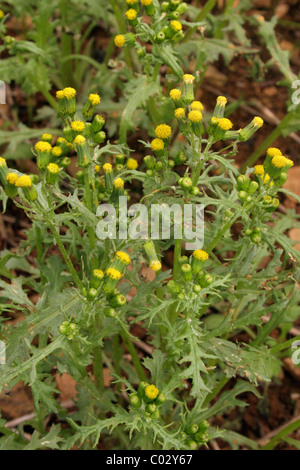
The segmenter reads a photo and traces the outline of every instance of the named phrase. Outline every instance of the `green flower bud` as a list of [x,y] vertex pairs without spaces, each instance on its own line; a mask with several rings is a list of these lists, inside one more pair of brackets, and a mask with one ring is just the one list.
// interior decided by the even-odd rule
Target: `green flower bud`
[[166,399],[166,397],[163,393],[159,393],[158,397],[156,398],[155,403],[158,405],[163,405],[161,404],[165,403]]
[[251,182],[250,178],[245,175],[240,175],[237,179],[237,188],[240,190],[247,191]]
[[97,133],[93,136],[93,139],[96,144],[100,144],[103,143],[106,137],[106,135],[104,131],[101,131]]
[[184,264],[181,266],[181,270],[182,278],[187,282],[191,281],[193,276],[192,273],[192,268],[190,264]]
[[157,411],[157,407],[155,403],[149,403],[150,404],[147,404],[145,409],[147,410],[145,411],[151,414],[155,413]]
[[127,302],[127,300],[125,296],[121,294],[116,296],[115,296],[111,299],[110,304],[113,307],[119,307],[124,306]]
[[190,190],[193,186],[191,178],[187,177],[182,177],[184,178],[180,178],[179,182],[178,182],[181,187],[185,190]]
[[167,287],[170,292],[174,294],[180,293],[182,289],[181,287],[178,283],[173,280],[171,280],[167,283]]
[[193,292],[197,294],[198,294],[200,293],[202,289],[200,285],[198,284],[194,284],[193,287]]
[[154,156],[150,155],[146,155],[148,156],[145,156],[143,160],[147,168],[151,170],[152,169],[154,168],[156,164],[156,160]]
[[106,308],[104,311],[104,315],[108,317],[112,318],[116,317],[117,313],[115,309],[111,308]]
[[137,409],[141,407],[141,400],[137,393],[131,393],[129,396],[130,403],[133,408]]
[[259,184],[255,181],[251,181],[251,182],[248,188],[248,194],[254,194],[257,190],[259,188]]
[[88,291],[88,292],[87,296],[88,300],[92,301],[93,300],[97,297],[98,293],[96,289],[94,288],[90,288]]
[[145,381],[141,381],[138,388],[138,392],[137,392],[140,398],[143,398],[145,394],[145,390],[149,385],[149,383]]
[[105,123],[105,119],[99,114],[97,114],[94,118],[92,122],[91,129],[94,134],[96,134],[101,131]]
[[198,446],[197,442],[192,439],[188,439],[185,444],[186,444],[187,448],[191,450],[195,450],[199,447]]
[[186,432],[188,435],[192,435],[197,433],[199,429],[199,428],[198,424],[194,423],[186,427]]

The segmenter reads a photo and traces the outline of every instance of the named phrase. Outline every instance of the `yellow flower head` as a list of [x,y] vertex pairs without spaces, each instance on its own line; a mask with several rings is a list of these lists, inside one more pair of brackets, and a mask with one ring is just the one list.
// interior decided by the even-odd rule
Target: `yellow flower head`
[[202,111],[204,108],[203,104],[199,101],[193,101],[190,106],[192,110]]
[[132,5],[136,3],[137,3],[138,0],[126,0],[126,2],[128,5]]
[[114,187],[117,189],[123,189],[124,187],[124,180],[121,178],[116,178],[113,182]]
[[206,251],[202,250],[195,250],[193,253],[193,257],[198,260],[201,261],[206,261],[209,257],[208,253]]
[[137,160],[133,158],[129,158],[126,163],[127,168],[131,170],[136,170],[138,168],[138,164]]
[[175,20],[171,22],[171,28],[176,32],[178,32],[182,30],[182,25],[179,21]]
[[152,150],[157,151],[163,150],[164,148],[164,144],[163,140],[159,138],[154,138],[156,139],[152,140],[151,145]]
[[50,173],[55,174],[59,173],[60,169],[58,165],[54,163],[50,163],[49,165],[48,163],[47,169],[49,172]]
[[114,268],[108,268],[106,274],[106,275],[112,279],[117,280],[119,280],[120,279],[122,275],[121,272]]
[[70,87],[66,87],[65,89],[64,87],[63,93],[65,98],[70,99],[75,98],[76,94],[76,90],[74,88]]
[[[270,177],[268,173],[264,174],[259,175],[261,179],[265,184],[269,182],[270,181]],[[272,180],[270,183],[270,187],[274,186],[274,184]]]
[[85,137],[79,134],[79,136],[78,134],[74,140],[74,144],[77,145],[84,144],[86,141]]
[[105,163],[103,166],[103,171],[106,173],[108,173],[112,172],[112,165],[109,163]]
[[114,39],[114,40],[116,46],[121,48],[122,47],[125,45],[126,40],[124,35],[117,35]]
[[218,118],[214,117],[212,117],[210,121],[212,125],[217,125],[219,120]]
[[225,106],[227,103],[227,98],[223,96],[218,96],[216,102],[217,100],[217,104],[220,106]]
[[184,76],[183,74],[183,81],[188,84],[192,84],[194,82],[195,78],[193,75],[189,74],[185,74]]
[[153,0],[141,0],[141,2],[144,6],[148,6],[152,4],[153,2]]
[[0,10],[0,18],[1,20],[4,16],[4,14],[3,10]]
[[19,178],[18,174],[16,173],[10,172],[12,173],[8,173],[6,177],[6,181],[10,184],[15,185],[17,181]]
[[74,121],[71,123],[71,127],[74,131],[79,132],[83,132],[85,128],[85,125],[83,121]]
[[170,96],[172,100],[176,101],[180,99],[182,94],[181,90],[177,89],[172,89],[169,94],[169,96]]
[[7,166],[6,160],[4,158],[0,157],[0,167],[5,166]]
[[44,133],[42,136],[42,140],[45,141],[52,140],[53,135],[52,137],[52,135],[48,133]]
[[189,112],[188,116],[189,120],[195,123],[197,123],[201,121],[202,119],[202,114],[201,112],[197,110],[192,110],[194,111]]
[[136,19],[137,13],[137,11],[136,10],[131,8],[132,9],[127,10],[126,15],[126,16],[128,20],[132,20]]
[[64,99],[65,95],[64,97],[64,91],[62,90],[58,90],[56,93],[56,98],[60,100],[60,99]]
[[232,122],[228,119],[226,118],[222,118],[218,120],[218,127],[225,131],[230,130],[233,126]]
[[95,171],[96,172],[98,173],[99,172],[101,168],[100,165],[95,165],[95,169],[94,167]]
[[101,279],[104,277],[104,272],[102,270],[98,269],[94,269],[93,272],[93,274],[96,278]]
[[160,270],[161,268],[161,262],[157,260],[156,261],[152,261],[150,264],[150,268],[154,271],[156,272]]
[[27,188],[32,186],[32,181],[30,177],[31,176],[25,175],[21,175],[17,180],[15,184],[15,186],[20,187],[27,187]]
[[294,165],[293,161],[287,158],[282,155],[277,155],[273,157],[271,162],[273,166],[277,167],[275,168],[291,167]]
[[165,124],[160,124],[162,125],[157,126],[155,130],[155,133],[158,138],[163,139],[168,139],[171,135],[171,128],[170,126]]
[[267,154],[269,157],[273,157],[277,155],[282,155],[281,151],[277,148],[268,148],[267,150]]
[[90,94],[89,96],[89,100],[92,105],[95,106],[100,104],[101,99],[99,95],[97,94]]
[[157,397],[159,393],[159,392],[158,388],[153,385],[148,385],[145,389],[145,393],[146,397],[152,400],[155,400]]
[[262,118],[258,117],[254,117],[252,121],[252,122],[254,126],[259,128],[263,126],[264,122]]
[[178,119],[183,119],[185,116],[185,109],[183,108],[177,108],[174,113],[175,117]]
[[264,175],[264,169],[263,165],[257,165],[255,166],[254,167],[254,174],[257,175]]
[[58,146],[54,146],[52,149],[52,155],[56,157],[60,157],[62,154],[62,149]]
[[51,145],[47,142],[40,141],[35,144],[35,150],[38,152],[46,153],[51,151],[52,149]]
[[129,255],[127,253],[122,251],[119,251],[115,253],[115,256],[119,259],[125,264],[127,265],[131,263],[131,259]]

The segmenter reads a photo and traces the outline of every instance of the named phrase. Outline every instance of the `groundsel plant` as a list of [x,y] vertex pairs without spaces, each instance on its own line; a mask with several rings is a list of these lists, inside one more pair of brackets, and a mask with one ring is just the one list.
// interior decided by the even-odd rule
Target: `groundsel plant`
[[[297,315],[299,296],[297,285],[299,255],[285,233],[296,221],[292,211],[284,215],[278,211],[281,193],[290,193],[282,187],[293,162],[276,148],[268,148],[264,162],[241,175],[233,159],[240,145],[261,129],[264,121],[257,116],[242,130],[225,117],[227,98],[219,95],[210,114],[194,96],[195,75],[178,73],[172,76],[166,97],[172,118],[149,129],[149,140],[144,142],[143,161],[133,158],[126,143],[112,144],[107,140],[99,93],[90,93],[83,107],[78,107],[75,88],[68,87],[56,93],[58,109],[62,122],[62,136],[43,134],[32,150],[39,172],[33,175],[23,174],[11,167],[4,157],[0,158],[1,197],[4,207],[11,201],[31,219],[32,225],[17,254],[2,253],[1,268],[2,309],[1,337],[6,349],[6,363],[0,365],[0,389],[7,391],[21,379],[31,388],[36,416],[29,422],[34,432],[28,443],[20,426],[19,432],[9,431],[1,420],[0,449],[61,449],[103,447],[110,449],[172,449],[195,450],[219,437],[235,448],[257,448],[257,443],[233,430],[229,422],[218,428],[216,417],[237,406],[243,409],[248,401],[237,397],[251,392],[260,398],[259,386],[270,381],[280,373],[282,352],[291,346],[286,336]],[[202,204],[205,210],[204,244],[201,249],[185,250],[185,237],[175,239],[172,232],[168,240],[146,238],[126,239],[109,236],[99,239],[96,229],[102,204],[111,204],[118,215],[120,197],[127,197],[130,206],[132,181],[138,186],[142,204],[147,208],[154,203],[166,206]],[[170,46],[183,34],[180,17],[186,5],[176,0],[167,2],[127,0],[127,21],[146,40]],[[77,393],[73,413],[69,412],[57,398],[58,391],[54,374],[70,374],[76,382]],[[115,43],[121,47],[138,47],[135,32],[116,36]],[[7,321],[14,311],[22,312],[23,319],[15,325]],[[134,324],[143,329],[148,346],[136,338]],[[68,167],[75,158],[78,169],[75,177],[69,176]],[[139,225],[138,214],[129,214],[126,223]],[[140,11],[151,18],[150,25],[141,21]],[[278,341],[270,336],[277,326],[280,332]],[[26,261],[29,255],[37,257],[35,266]],[[108,384],[104,379],[108,370],[112,381]],[[170,223],[173,228],[176,222],[170,210]],[[170,268],[170,255],[174,245],[174,254]],[[147,68],[147,56],[140,53]],[[45,425],[50,414],[52,425]],[[159,78],[160,66],[154,72]]]

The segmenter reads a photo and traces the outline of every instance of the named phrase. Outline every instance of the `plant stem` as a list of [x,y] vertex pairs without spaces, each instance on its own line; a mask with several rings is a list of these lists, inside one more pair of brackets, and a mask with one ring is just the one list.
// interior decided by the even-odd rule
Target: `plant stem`
[[63,256],[69,270],[74,280],[74,281],[81,292],[83,291],[83,285],[78,275],[64,246],[61,240],[60,235],[57,230],[56,228],[47,216],[45,216],[45,220],[49,227],[54,237],[58,247],[59,247],[60,251]]
[[132,358],[132,360],[139,378],[142,381],[147,381],[147,378],[144,371],[134,345],[131,340],[128,336],[125,331],[121,331],[121,336]]
[[[90,169],[89,167],[84,169],[84,191],[85,189],[84,199],[86,207],[92,212],[93,212],[93,193],[90,182]],[[94,230],[92,226],[88,225],[87,229],[90,242],[90,244],[92,252],[95,250],[96,246],[96,236]],[[93,253],[93,255],[91,261],[92,269],[96,269],[98,263],[96,258]]]
[[300,425],[300,419],[297,420],[289,424],[276,434],[267,444],[263,446],[260,450],[272,450],[286,437],[291,433],[296,430],[299,429]]
[[[112,9],[117,21],[119,29],[119,34],[125,34],[126,32],[126,25],[123,14],[122,10],[120,8],[117,0],[109,0]],[[130,53],[130,51],[125,46],[124,50],[124,54],[125,60],[128,66],[133,70],[133,65]]]
[[[101,392],[105,391],[104,390],[104,380],[103,371],[102,350],[102,346],[98,346],[94,348],[93,353],[93,369],[95,381],[96,388]],[[97,317],[96,322],[96,327],[97,333],[99,330],[101,325],[100,324],[100,317]]]

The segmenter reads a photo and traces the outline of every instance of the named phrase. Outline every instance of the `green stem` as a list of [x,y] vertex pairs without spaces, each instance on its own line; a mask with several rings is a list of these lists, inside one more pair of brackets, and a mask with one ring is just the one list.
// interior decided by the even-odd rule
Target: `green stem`
[[57,230],[56,228],[47,216],[45,216],[45,220],[55,239],[56,243],[59,248],[61,253],[63,256],[69,270],[76,284],[80,291],[83,291],[83,285],[78,275],[64,246],[61,240],[60,235]]
[[300,428],[300,419],[297,420],[291,423],[286,426],[273,437],[267,444],[263,446],[260,450],[272,450],[283,440],[290,434]]
[[[92,212],[93,212],[93,188],[91,188],[90,179],[90,169],[89,167],[84,169],[84,199],[86,207]],[[87,229],[90,242],[90,244],[92,252],[95,250],[97,241],[96,236],[94,230],[92,226],[88,225]],[[96,269],[98,263],[96,258],[93,254],[91,261],[92,269]]]
[[272,144],[282,133],[282,132],[289,124],[291,120],[295,117],[295,113],[292,111],[287,114],[273,131],[262,143],[252,154],[244,164],[241,169],[241,172],[245,172],[247,168],[252,166],[260,157]]
[[143,368],[134,345],[131,340],[128,336],[125,331],[121,331],[121,336],[130,354],[137,373],[140,380],[141,381],[147,381],[147,377],[146,376]]
[[[125,34],[126,32],[126,24],[125,22],[123,13],[119,6],[117,0],[109,0],[111,7],[116,18],[119,29],[119,34]],[[124,50],[124,54],[125,60],[128,66],[133,70],[133,65],[131,57],[129,50],[125,46]]]
[[[102,346],[98,346],[94,348],[93,353],[93,369],[95,381],[95,384],[100,393],[104,391],[104,382],[103,369],[102,350]],[[100,330],[100,317],[98,317],[96,321],[96,325],[95,325],[97,332]]]

